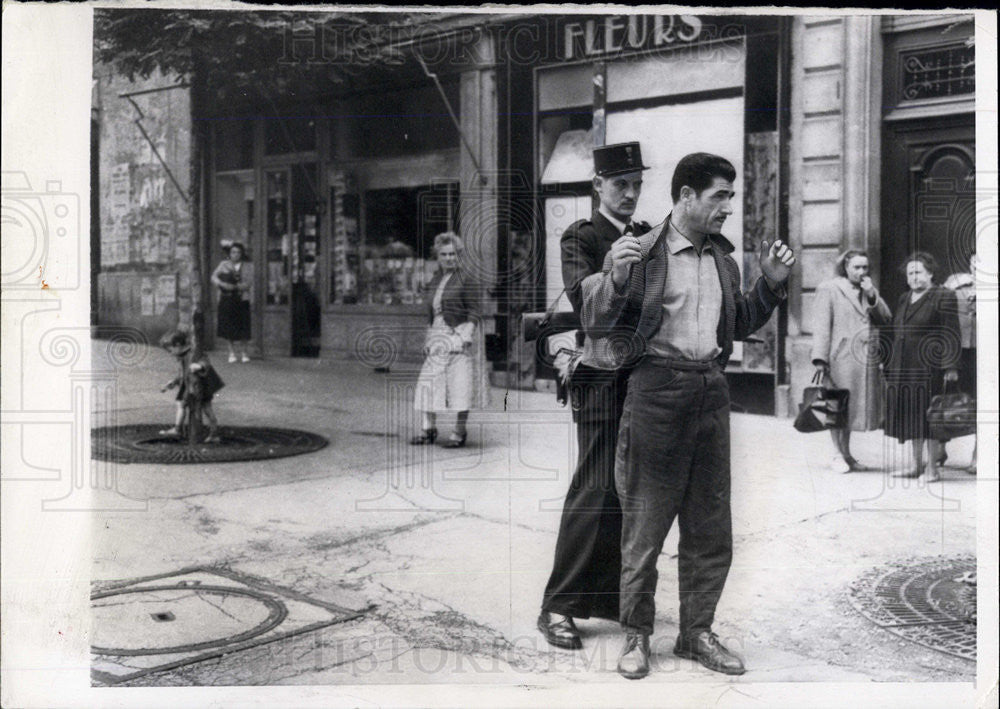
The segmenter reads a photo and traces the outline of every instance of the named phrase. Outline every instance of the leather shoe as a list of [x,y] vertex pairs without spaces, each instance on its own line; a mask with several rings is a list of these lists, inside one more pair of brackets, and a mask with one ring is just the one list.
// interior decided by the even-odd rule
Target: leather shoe
[[742,675],[746,670],[742,659],[722,645],[715,633],[708,631],[703,631],[689,638],[678,636],[673,653],[680,657],[697,661],[707,668],[719,672],[732,675]]
[[549,644],[566,649],[582,649],[582,642],[578,630],[575,625],[572,617],[556,613],[541,611],[537,621],[537,626]]
[[618,660],[617,671],[624,677],[628,679],[641,679],[649,674],[649,657],[650,653],[649,636],[644,634],[628,632],[625,637],[625,641]]
[[437,436],[437,430],[432,428],[433,429],[424,429],[421,434],[410,439],[410,445],[424,445],[433,444]]

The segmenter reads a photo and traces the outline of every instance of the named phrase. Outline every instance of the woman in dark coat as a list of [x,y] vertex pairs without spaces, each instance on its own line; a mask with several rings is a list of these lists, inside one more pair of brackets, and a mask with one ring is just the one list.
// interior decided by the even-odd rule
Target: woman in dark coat
[[955,293],[934,284],[934,276],[939,270],[935,259],[928,253],[916,252],[908,257],[904,267],[909,289],[898,301],[892,321],[893,340],[888,364],[885,369],[886,391],[886,434],[902,442],[911,441],[914,468],[897,473],[896,477],[919,477],[924,471],[924,440],[928,445],[926,469],[929,480],[939,480],[938,465],[941,443],[930,438],[926,414],[931,398],[943,391],[944,382],[957,382],[961,343]]
[[211,276],[212,283],[218,287],[220,292],[217,314],[217,336],[227,341],[229,350],[228,362],[232,363],[237,361],[237,348],[239,348],[242,362],[250,362],[247,352],[247,342],[251,336],[250,297],[253,280],[252,267],[246,260],[246,249],[240,242],[233,242],[227,247],[228,258],[221,261]]
[[425,339],[424,351],[425,359],[415,389],[414,408],[422,414],[422,433],[411,440],[414,445],[431,444],[437,438],[436,413],[443,411],[454,411],[458,414],[455,431],[444,443],[444,447],[455,448],[464,446],[467,437],[466,424],[470,408],[484,408],[487,402],[488,390],[484,340],[480,319],[481,311],[478,288],[470,277],[459,270],[459,256],[463,248],[462,240],[454,233],[446,232],[435,237],[434,248],[440,268],[426,288],[431,295],[428,315],[430,324]]

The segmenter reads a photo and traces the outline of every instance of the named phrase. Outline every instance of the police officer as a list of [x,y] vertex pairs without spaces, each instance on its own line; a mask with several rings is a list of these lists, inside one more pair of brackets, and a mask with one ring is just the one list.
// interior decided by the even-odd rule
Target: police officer
[[[614,458],[628,372],[591,367],[585,356],[572,375],[570,392],[578,444],[578,461],[564,505],[551,575],[546,587],[537,626],[549,643],[560,648],[579,649],[583,645],[573,619],[595,617],[617,621],[619,614],[619,589],[621,570],[621,509],[614,482]],[[600,271],[612,244],[625,236],[637,236],[650,231],[650,224],[632,221],[641,191],[643,165],[638,141],[595,148],[593,152],[595,175],[592,182],[600,203],[589,220],[577,221],[567,228],[561,239],[562,278],[575,313],[580,314],[582,296],[580,284],[585,277]],[[578,344],[582,345],[583,332],[577,332]]]

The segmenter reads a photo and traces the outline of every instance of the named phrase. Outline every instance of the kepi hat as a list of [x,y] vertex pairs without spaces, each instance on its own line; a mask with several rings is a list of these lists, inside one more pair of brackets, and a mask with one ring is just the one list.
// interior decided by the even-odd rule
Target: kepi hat
[[593,153],[594,168],[596,176],[604,177],[651,169],[643,164],[639,142],[628,142],[603,146],[594,148]]

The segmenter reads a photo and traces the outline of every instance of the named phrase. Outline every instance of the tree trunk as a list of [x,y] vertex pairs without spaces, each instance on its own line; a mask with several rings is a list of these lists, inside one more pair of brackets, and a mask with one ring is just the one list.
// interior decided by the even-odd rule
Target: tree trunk
[[200,62],[196,57],[189,81],[191,88],[191,160],[190,207],[192,211],[191,276],[191,323],[192,349],[195,357],[200,356],[203,350],[205,321],[205,298],[203,276],[203,258],[206,236],[203,216],[204,212],[204,158],[207,148],[207,137],[205,133],[205,123],[198,118],[203,115],[205,88],[201,83],[205,74],[200,69]]

